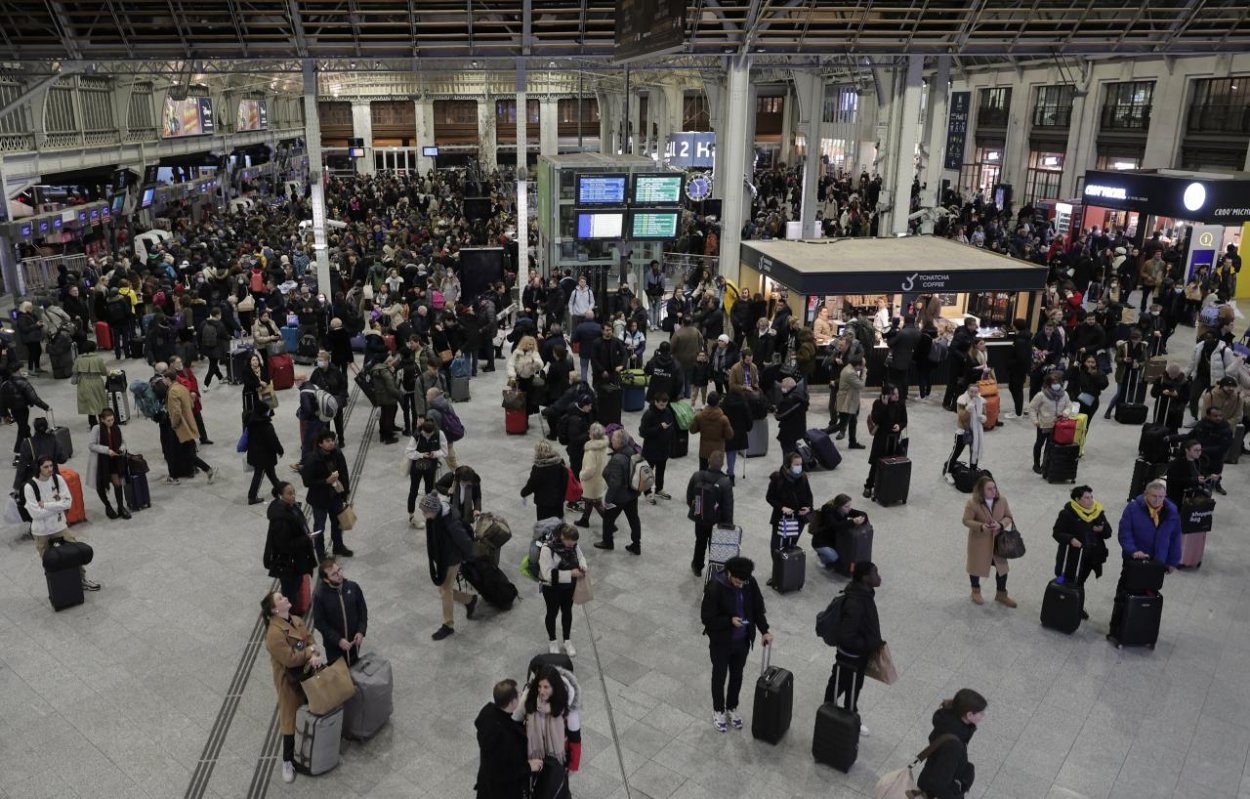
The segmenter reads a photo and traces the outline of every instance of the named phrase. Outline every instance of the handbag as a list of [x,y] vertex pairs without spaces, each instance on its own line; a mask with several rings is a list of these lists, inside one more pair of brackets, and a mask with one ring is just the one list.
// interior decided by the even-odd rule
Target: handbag
[[502,405],[505,410],[519,410],[526,408],[526,398],[524,392],[511,388],[506,388],[502,393]]
[[898,679],[898,674],[892,659],[888,644],[883,642],[877,651],[869,659],[866,666],[865,675],[870,678],[888,685],[895,683]]
[[574,586],[573,601],[574,604],[585,604],[593,599],[593,588],[590,581],[589,571],[582,577],[577,579]]
[[530,795],[532,799],[558,799],[566,795],[568,787],[568,776],[566,767],[555,757],[549,755],[544,758],[542,770],[534,776]]
[[1027,551],[1021,534],[1014,526],[1002,529],[995,538],[994,547],[994,554],[1000,558],[1009,559],[1016,559],[1022,557]]
[[352,504],[348,503],[343,508],[337,515],[340,527],[344,531],[349,531],[353,529],[357,521],[357,515]]
[[886,773],[876,784],[873,795],[874,799],[911,799],[925,796],[918,789],[913,770],[920,762],[925,761],[945,743],[959,740],[954,734],[943,734],[918,754],[908,766]]
[[449,348],[438,352],[438,356],[442,364],[447,365],[453,360],[454,354]]
[[1095,402],[1097,398],[1087,392],[1083,392],[1078,395],[1077,400],[1080,403],[1086,406],[1092,406]]
[[[780,517],[777,526],[777,532],[779,537],[783,539],[797,537],[799,534],[799,523],[797,518],[792,515]],[[787,543],[783,540],[782,544],[783,546]]]
[[355,686],[348,671],[347,658],[340,658],[330,665],[314,671],[308,676],[301,680],[300,684],[307,698],[310,712],[317,715],[324,715],[338,709],[355,695]]
[[283,340],[279,340],[268,343],[266,346],[266,352],[270,355],[281,355],[286,352],[285,345]]
[[246,427],[240,436],[236,445],[236,453],[244,453],[247,451],[249,444],[249,431]]
[[264,403],[272,410],[276,410],[279,406],[279,400],[271,380],[259,387],[257,392]]
[[576,502],[582,499],[583,493],[583,485],[574,471],[570,467],[566,466],[568,474],[568,479],[566,485],[565,502]]
[[125,454],[127,471],[130,475],[144,475],[148,473],[150,468],[144,456],[140,454]]

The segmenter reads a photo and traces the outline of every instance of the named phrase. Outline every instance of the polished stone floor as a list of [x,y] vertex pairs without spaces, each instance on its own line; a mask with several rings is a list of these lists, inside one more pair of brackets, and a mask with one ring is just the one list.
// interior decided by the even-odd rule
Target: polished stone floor
[[[1105,641],[1116,569],[1088,589],[1089,621],[1071,638],[1040,628],[1037,615],[1055,551],[1049,530],[1069,488],[1047,485],[1030,471],[1031,424],[1017,419],[987,436],[986,457],[1024,530],[1030,553],[1012,565],[1009,587],[1020,608],[969,603],[960,517],[965,498],[938,476],[953,428],[953,419],[933,401],[910,404],[913,474],[909,503],[891,509],[867,506],[876,531],[874,555],[885,581],[878,594],[881,622],[902,676],[894,686],[867,683],[860,705],[870,733],[849,776],[813,763],[810,752],[814,713],[823,693],[833,653],[813,634],[814,616],[843,585],[809,558],[806,588],[783,597],[764,589],[776,640],[774,662],[795,672],[794,724],[780,746],[763,745],[744,731],[716,732],[710,723],[709,664],[698,616],[701,582],[688,571],[691,526],[676,502],[643,507],[643,557],[588,549],[597,598],[578,612],[574,630],[585,727],[583,768],[572,780],[576,797],[865,797],[880,775],[907,762],[924,744],[933,709],[962,686],[976,688],[989,699],[988,715],[969,750],[978,773],[973,797],[1187,797],[1250,797],[1250,623],[1247,465],[1230,466],[1203,567],[1168,578],[1162,633],[1156,650],[1117,650]],[[89,522],[74,531],[97,549],[91,575],[105,586],[82,607],[52,613],[32,543],[8,528],[1,547],[7,568],[0,595],[0,796],[23,799],[42,797],[470,797],[478,759],[472,721],[498,678],[521,678],[527,660],[546,646],[536,585],[516,573],[534,510],[518,498],[539,434],[504,436],[500,371],[473,380],[473,400],[458,409],[469,431],[459,457],[484,475],[485,506],[511,519],[518,538],[505,548],[504,565],[524,596],[512,611],[459,622],[457,635],[439,644],[428,639],[440,620],[437,593],[428,580],[423,533],[407,529],[399,447],[370,443],[356,494],[361,523],[348,539],[356,554],[345,571],[362,585],[372,611],[367,646],[393,661],[396,711],[391,723],[368,744],[344,743],[341,766],[327,775],[283,785],[274,767],[274,693],[266,654],[256,646],[257,604],[270,582],[261,566],[265,506],[246,506],[247,471],[236,453],[238,389],[215,386],[206,399],[206,422],[216,443],[203,454],[222,474],[211,486],[202,477],[174,487],[152,481],[154,506],[127,522],[107,520],[95,496],[87,497]],[[1138,432],[1098,418],[1080,471],[1116,519],[1124,505]],[[750,460],[736,493],[738,519],[746,530],[745,554],[765,564],[768,530],[764,489],[777,459]],[[85,472],[86,429],[68,382],[39,378],[34,383],[75,435],[74,467]],[[866,471],[864,452],[855,451],[835,471],[811,476],[819,502],[843,491],[857,497]],[[124,428],[130,446],[159,464],[156,426],[138,417]],[[347,458],[353,464],[371,419],[363,400],[349,418]],[[296,451],[295,396],[287,391],[279,411],[281,437]],[[679,496],[696,462],[693,455],[669,464],[669,491]],[[748,662],[743,705],[748,722],[759,651]],[[130,376],[147,376],[147,366],[130,360]],[[0,429],[0,445],[11,446],[14,428]],[[822,410],[808,416],[813,426],[827,423]],[[1183,327],[1175,341],[1193,340]]]

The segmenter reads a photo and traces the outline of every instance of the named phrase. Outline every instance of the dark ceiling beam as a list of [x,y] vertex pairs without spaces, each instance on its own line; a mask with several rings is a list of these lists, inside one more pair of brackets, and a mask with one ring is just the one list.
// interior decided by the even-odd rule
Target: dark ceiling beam
[[1187,0],[1184,10],[1173,21],[1164,37],[1163,41],[1155,46],[1155,50],[1161,52],[1167,52],[1170,47],[1195,19],[1198,14],[1206,4],[1204,0]]
[[82,52],[67,20],[63,3],[50,0],[45,0],[45,4],[56,31],[58,38],[65,49],[66,56],[73,60],[81,60]]
[[285,8],[287,19],[296,48],[296,54],[301,58],[308,58],[308,46],[299,7],[298,0],[288,0]]

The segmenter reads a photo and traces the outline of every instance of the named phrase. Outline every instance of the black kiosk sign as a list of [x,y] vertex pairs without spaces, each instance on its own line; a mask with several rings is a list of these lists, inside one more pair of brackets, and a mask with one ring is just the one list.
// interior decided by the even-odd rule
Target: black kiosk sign
[[685,0],[616,0],[616,32],[613,57],[616,62],[623,62],[675,51],[684,47],[685,23],[687,5]]
[[969,119],[971,92],[951,92],[949,105],[948,128],[944,164],[945,170],[959,170],[962,165]]
[[1220,225],[1236,225],[1250,220],[1250,179],[1208,179],[1195,175],[1121,171],[1086,171],[1083,195],[1087,205],[1142,213]]

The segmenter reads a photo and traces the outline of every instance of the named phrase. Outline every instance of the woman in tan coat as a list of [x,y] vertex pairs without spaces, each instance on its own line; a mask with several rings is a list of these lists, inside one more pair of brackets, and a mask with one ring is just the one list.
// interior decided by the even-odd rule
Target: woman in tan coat
[[706,470],[708,458],[713,451],[726,451],[726,442],[734,437],[733,427],[723,410],[719,407],[720,395],[714,391],[706,396],[707,405],[695,415],[689,427],[689,433],[696,433],[700,434],[699,449],[699,470]]
[[608,462],[608,443],[603,425],[595,421],[589,428],[589,439],[585,445],[582,466],[579,477],[582,483],[584,508],[582,518],[574,522],[577,527],[588,528],[592,511],[598,511],[603,516],[603,501],[607,492],[607,485],[602,473]]
[[991,562],[995,568],[997,588],[994,600],[1012,609],[1018,605],[1007,593],[1008,561],[994,554],[995,539],[1004,528],[1015,526],[1009,505],[1005,499],[999,495],[996,483],[992,477],[985,475],[978,479],[964,510],[963,523],[968,529],[967,552],[967,569],[971,584],[971,600],[977,605],[983,604],[980,583],[981,578],[989,577]]
[[267,624],[266,647],[271,657],[272,673],[277,694],[280,727],[283,743],[282,767],[284,782],[294,782],[294,737],[297,711],[304,701],[297,674],[306,667],[316,668],[325,664],[325,659],[315,643],[312,633],[308,631],[300,617],[291,614],[291,601],[278,590],[265,596],[261,601],[262,614]]

